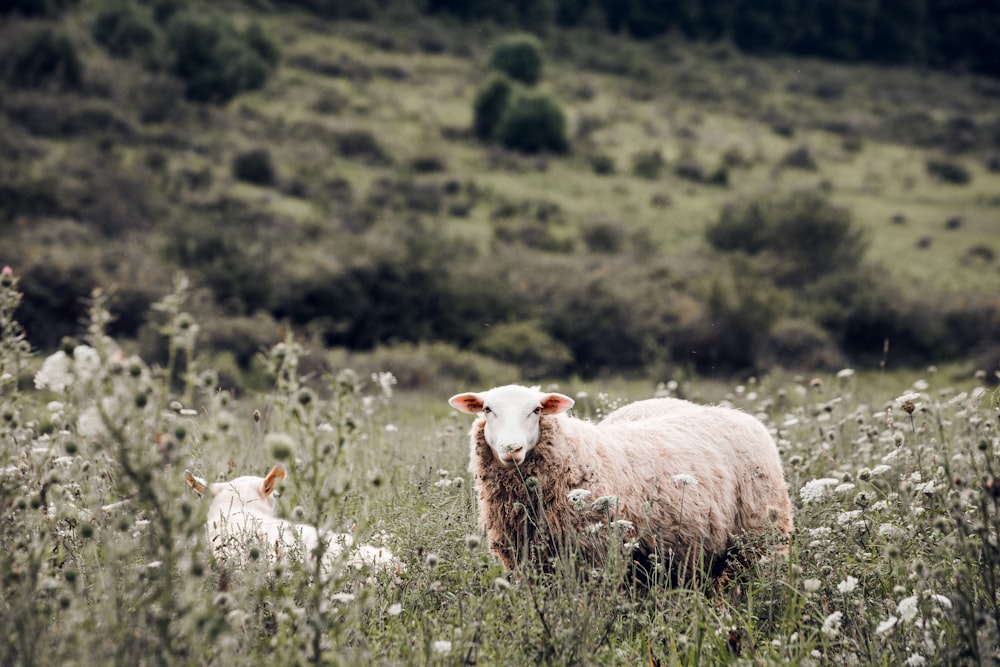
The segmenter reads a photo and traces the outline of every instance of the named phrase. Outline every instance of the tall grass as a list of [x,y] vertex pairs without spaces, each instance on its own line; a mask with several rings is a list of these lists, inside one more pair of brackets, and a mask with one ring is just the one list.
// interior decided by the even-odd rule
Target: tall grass
[[[997,659],[1000,567],[997,396],[988,390],[936,376],[895,387],[847,371],[811,382],[767,380],[731,389],[724,402],[756,415],[775,433],[796,509],[796,530],[788,559],[764,556],[720,587],[672,586],[654,577],[647,587],[629,584],[627,554],[611,550],[602,569],[583,563],[571,547],[559,553],[552,568],[526,567],[516,575],[503,572],[476,529],[474,491],[463,466],[466,424],[449,416],[440,397],[398,396],[389,375],[360,376],[346,367],[307,375],[298,343],[291,335],[262,356],[275,385],[267,393],[237,397],[218,388],[218,375],[198,358],[198,325],[187,314],[184,282],[158,305],[162,331],[172,350],[166,368],[150,367],[106,336],[105,295],[95,293],[82,340],[43,360],[28,358],[13,316],[18,281],[8,273],[0,286],[0,655],[3,665],[418,664],[686,665],[697,664],[980,664]],[[215,559],[205,540],[206,505],[182,480],[185,467],[212,480],[265,472],[277,459],[289,468],[278,511],[292,519],[386,543],[408,564],[403,573],[340,568],[328,576],[298,560],[250,548],[243,563]],[[618,397],[581,398],[580,409],[596,417],[615,406]],[[670,383],[657,392],[671,395],[691,385]]]

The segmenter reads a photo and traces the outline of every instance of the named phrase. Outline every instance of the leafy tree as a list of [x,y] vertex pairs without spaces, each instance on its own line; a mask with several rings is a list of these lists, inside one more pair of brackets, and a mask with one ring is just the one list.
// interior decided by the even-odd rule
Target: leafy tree
[[504,37],[493,50],[490,63],[491,67],[505,73],[513,79],[529,86],[535,85],[541,78],[543,63],[541,51],[541,45],[538,39],[532,35],[524,33],[520,33]]
[[522,93],[514,96],[496,129],[496,136],[499,142],[507,147],[531,153],[546,150],[561,153],[568,151],[565,117],[561,109],[552,98],[547,95],[538,93]]
[[473,116],[473,132],[480,139],[487,140],[493,137],[497,127],[505,112],[512,95],[513,87],[509,79],[501,75],[492,78],[478,93],[474,102]]

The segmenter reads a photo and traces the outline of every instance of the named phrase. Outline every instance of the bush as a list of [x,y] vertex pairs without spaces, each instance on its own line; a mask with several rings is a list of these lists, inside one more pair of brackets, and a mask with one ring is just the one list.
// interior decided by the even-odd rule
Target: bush
[[536,93],[522,93],[514,96],[496,129],[497,140],[506,147],[530,153],[546,150],[561,153],[568,151],[565,117],[560,107],[547,95]]
[[156,37],[156,33],[151,22],[139,14],[130,4],[120,4],[102,9],[96,17],[92,31],[94,39],[106,49],[112,56],[124,58],[152,47]]
[[541,52],[541,45],[538,39],[532,35],[523,33],[508,36],[502,39],[493,50],[490,63],[491,67],[504,73],[513,79],[532,87],[540,80],[543,63]]
[[661,151],[658,149],[650,149],[636,152],[632,157],[632,164],[633,172],[638,176],[642,178],[653,180],[659,177],[665,164]]
[[277,50],[259,31],[252,28],[245,33],[239,33],[229,24],[216,19],[203,18],[184,11],[171,20],[168,29],[168,43],[174,55],[173,72],[186,82],[186,97],[199,102],[224,103],[243,91],[258,89],[264,85],[277,59]]
[[83,66],[79,58],[76,48],[66,35],[48,26],[17,31],[12,39],[2,50],[0,68],[6,80],[16,87],[27,88],[38,88],[49,87],[57,89],[75,89],[81,84],[83,77]]
[[508,78],[502,76],[495,76],[478,92],[474,102],[473,115],[473,131],[475,136],[483,140],[489,140],[493,138],[497,127],[505,112],[512,96],[513,86]]
[[516,365],[520,368],[522,377],[526,380],[534,380],[564,376],[573,360],[572,354],[567,346],[554,338],[535,320],[495,324],[474,344],[477,350],[501,361]]
[[964,185],[969,183],[973,179],[969,170],[965,165],[955,161],[940,159],[929,159],[926,163],[926,170],[929,175],[945,183],[957,185]]
[[717,221],[707,228],[706,236],[712,247],[727,251],[741,251],[761,258],[763,266],[771,271],[779,284],[806,284],[832,272],[851,271],[859,266],[867,248],[867,242],[861,230],[856,228],[849,210],[833,205],[822,194],[810,191],[800,191],[783,196],[762,195],[724,206]]
[[608,175],[613,175],[616,170],[614,157],[603,153],[594,154],[590,159],[590,164],[592,169],[595,174],[603,176]]
[[258,185],[269,186],[275,184],[276,178],[270,152],[265,147],[239,154],[234,158],[232,166],[233,174],[236,179]]
[[624,246],[625,238],[621,226],[610,222],[597,222],[583,227],[581,235],[589,251],[597,253],[616,253],[621,251]]

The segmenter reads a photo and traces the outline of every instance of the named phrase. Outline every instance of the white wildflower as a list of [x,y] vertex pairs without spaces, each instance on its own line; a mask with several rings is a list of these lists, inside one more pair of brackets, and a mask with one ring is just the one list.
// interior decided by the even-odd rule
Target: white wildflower
[[356,598],[355,594],[351,593],[340,592],[334,594],[331,596],[334,601],[342,603],[347,603],[352,602]]
[[838,514],[837,519],[837,523],[840,525],[845,525],[850,523],[858,518],[863,511],[859,509],[860,510],[855,510],[845,511]]
[[834,488],[834,493],[842,493],[851,491],[856,488],[854,483],[843,483]]
[[451,479],[440,479],[434,483],[434,486],[441,488],[445,488],[451,486],[453,482]]
[[401,614],[403,609],[401,603],[394,603],[387,608],[387,613],[391,616],[397,616]]
[[908,392],[900,396],[895,399],[895,402],[901,404],[907,402],[914,402],[919,401],[922,397],[920,393],[916,392]]
[[821,586],[821,581],[816,578],[809,578],[802,581],[803,590],[807,592],[814,592],[818,591]]
[[99,375],[101,368],[101,360],[98,352],[92,347],[85,345],[79,345],[74,348],[73,355],[73,370],[77,379],[86,382],[94,379]]
[[888,472],[892,469],[891,466],[884,464],[880,464],[871,469],[871,475],[876,476],[882,475]]
[[919,613],[917,598],[915,595],[900,600],[896,609],[902,621],[907,622],[913,621]]
[[931,594],[930,598],[934,600],[944,609],[949,610],[952,608],[952,604],[951,600],[947,597],[943,595],[939,594]]
[[637,540],[628,540],[623,543],[623,550],[627,553],[634,551],[640,546],[640,542]]
[[897,539],[905,536],[906,532],[901,528],[891,523],[884,523],[879,526],[878,533],[881,536],[890,539]]
[[837,372],[836,377],[840,379],[845,379],[853,377],[855,374],[855,370],[850,368],[844,368]]
[[839,634],[843,615],[841,611],[837,611],[832,613],[824,619],[821,630],[825,635],[831,638],[836,638]]
[[632,529],[634,524],[630,521],[622,519],[612,521],[611,526],[614,528],[621,531],[627,531]]
[[571,490],[567,493],[567,497],[576,510],[582,510],[584,509],[587,498],[592,495],[592,491],[585,489],[580,488]]
[[435,653],[442,654],[447,654],[451,652],[452,648],[452,642],[447,640],[437,640],[432,643],[432,649]]
[[915,493],[921,493],[925,495],[930,496],[934,494],[935,488],[933,479],[921,484],[916,484],[913,488]]
[[90,406],[80,414],[77,423],[77,430],[80,435],[87,438],[106,437],[108,433],[98,407],[96,406]]
[[398,427],[395,425],[390,423],[385,425],[384,429],[386,432],[393,433],[398,431]]
[[601,496],[593,502],[592,508],[599,511],[612,509],[616,509],[618,506],[618,497],[614,495]]
[[875,502],[871,507],[871,509],[878,512],[887,511],[889,507],[888,501],[884,499]]
[[379,388],[384,398],[387,399],[391,398],[393,393],[393,387],[397,384],[397,380],[391,372],[386,371],[371,374],[372,379]]
[[589,524],[585,529],[585,531],[591,534],[596,534],[601,532],[605,528],[605,524],[601,522]]
[[677,474],[672,476],[672,479],[677,485],[682,486],[697,485],[698,483],[697,479],[693,476],[688,474]]
[[827,487],[838,484],[840,480],[833,478],[819,478],[807,482],[800,490],[800,496],[803,502],[808,504],[819,501],[822,497]]
[[888,632],[894,628],[898,621],[897,617],[891,614],[888,618],[878,624],[876,628],[876,634],[880,635],[884,634]]
[[35,374],[34,381],[35,387],[40,390],[49,389],[56,392],[62,392],[73,382],[74,378],[71,368],[71,361],[64,351],[60,350],[45,359],[39,371]]
[[845,579],[838,584],[837,588],[840,593],[844,594],[848,594],[854,591],[858,583],[858,579],[852,576],[848,575]]
[[926,659],[922,655],[918,653],[913,653],[908,657],[904,663],[907,667],[920,667],[926,663]]

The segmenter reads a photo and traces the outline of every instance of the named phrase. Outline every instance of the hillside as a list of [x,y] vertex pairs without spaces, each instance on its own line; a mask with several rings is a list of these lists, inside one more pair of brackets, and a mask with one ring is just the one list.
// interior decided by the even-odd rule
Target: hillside
[[[588,28],[550,29],[542,40],[544,67],[537,89],[566,114],[567,153],[518,153],[473,135],[473,101],[490,77],[490,53],[510,29],[425,16],[397,5],[367,20],[332,20],[308,12],[216,4],[217,14],[190,18],[191,36],[208,24],[228,41],[231,56],[208,66],[233,75],[193,84],[180,73],[182,7],[166,18],[156,13],[168,2],[135,6],[132,19],[148,31],[138,38],[107,37],[96,28],[115,3],[83,1],[39,18],[5,17],[1,50],[0,262],[14,267],[25,295],[19,317],[35,347],[46,349],[77,333],[92,288],[112,290],[113,334],[134,340],[148,359],[164,352],[149,306],[170,291],[177,270],[191,278],[204,346],[218,352],[234,383],[247,381],[258,348],[281,338],[283,323],[316,346],[363,350],[412,342],[473,350],[518,367],[528,377],[685,369],[707,373],[877,363],[887,339],[897,363],[927,363],[974,357],[978,366],[995,364],[1000,336],[1000,112],[1000,81],[968,74],[744,55],[725,43],[689,43],[674,35],[640,42]],[[758,247],[707,241],[706,231],[726,221],[731,239],[759,228],[777,230]],[[851,261],[823,264],[859,231]],[[247,85],[230,97],[224,85],[235,77]]]

